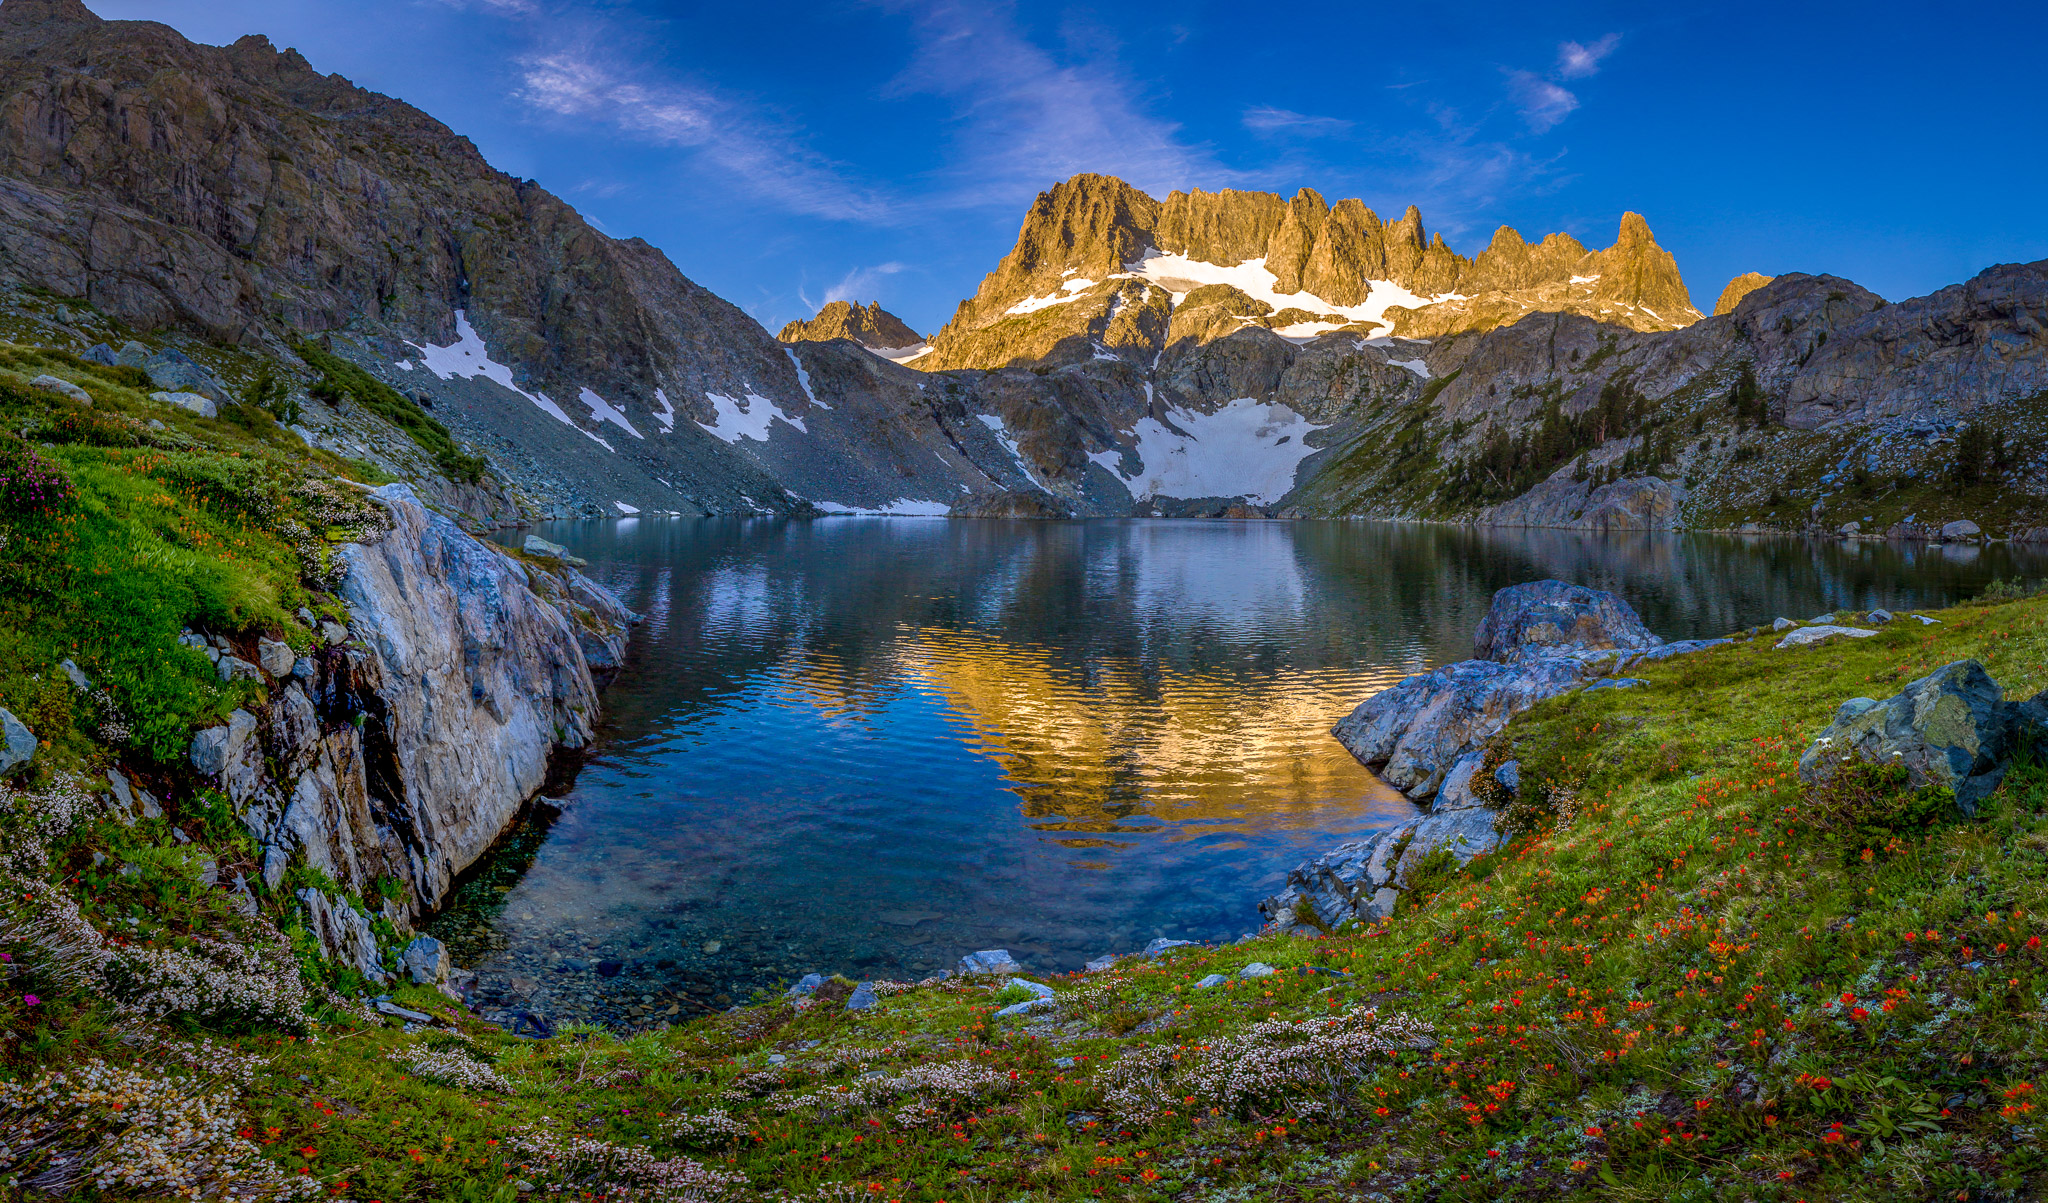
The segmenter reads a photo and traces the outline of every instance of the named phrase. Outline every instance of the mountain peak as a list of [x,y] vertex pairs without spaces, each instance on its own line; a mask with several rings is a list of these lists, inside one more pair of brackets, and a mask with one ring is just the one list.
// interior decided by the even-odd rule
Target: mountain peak
[[896,316],[882,308],[877,301],[863,305],[842,300],[829,302],[809,321],[791,321],[776,336],[783,342],[828,341],[834,339],[848,339],[874,350],[893,350],[916,346],[924,342],[923,337]]
[[1713,312],[1716,317],[1732,312],[1748,294],[1770,283],[1775,277],[1751,271],[1732,278],[1721,293]]
[[86,7],[82,0],[0,0],[0,24],[9,25],[54,24],[101,24],[104,20]]

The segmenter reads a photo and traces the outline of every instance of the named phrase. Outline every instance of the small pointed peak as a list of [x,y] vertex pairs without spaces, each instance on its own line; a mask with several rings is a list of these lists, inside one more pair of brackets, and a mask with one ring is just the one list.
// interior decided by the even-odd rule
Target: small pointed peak
[[1404,213],[1401,219],[1388,228],[1389,241],[1407,241],[1420,250],[1425,244],[1425,237],[1421,214],[1418,207],[1411,204]]
[[1440,249],[1448,250],[1449,249],[1440,231],[1432,234],[1430,238],[1429,246],[1431,250]]
[[1526,240],[1512,227],[1504,225],[1498,228],[1487,250],[1497,253],[1506,253],[1524,250],[1527,246]]
[[1619,227],[1616,245],[1630,247],[1655,245],[1655,240],[1645,218],[1640,214],[1630,211],[1623,214]]
[[1774,278],[1752,271],[1732,278],[1721,293],[1713,312],[1716,317],[1732,312],[1750,293],[1770,284]]
[[98,25],[104,20],[86,7],[82,0],[0,0],[0,24],[13,25],[52,24],[57,23]]
[[1291,200],[1290,205],[1294,207],[1310,207],[1318,211],[1326,211],[1328,206],[1324,198],[1316,191],[1307,187],[1302,187]]

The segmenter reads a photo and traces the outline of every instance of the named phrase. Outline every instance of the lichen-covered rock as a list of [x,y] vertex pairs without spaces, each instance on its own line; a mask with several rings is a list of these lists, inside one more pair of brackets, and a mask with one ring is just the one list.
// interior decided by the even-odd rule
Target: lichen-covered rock
[[1773,647],[1779,650],[1814,646],[1838,638],[1860,639],[1874,637],[1879,631],[1829,624],[1793,628]]
[[1899,694],[1883,702],[1853,699],[1799,759],[1800,778],[1812,784],[1827,778],[1852,759],[1871,764],[1902,763],[1913,786],[1943,786],[1952,790],[1961,809],[1967,814],[2002,781],[2014,743],[2015,709],[2003,703],[2001,689],[1977,660],[1953,662],[1907,685]]
[[1664,642],[1650,631],[1627,601],[1612,593],[1555,580],[1545,580],[1515,585],[1497,591],[1473,638],[1476,658],[1506,663],[1518,662],[1533,654],[1567,651],[1655,648]]

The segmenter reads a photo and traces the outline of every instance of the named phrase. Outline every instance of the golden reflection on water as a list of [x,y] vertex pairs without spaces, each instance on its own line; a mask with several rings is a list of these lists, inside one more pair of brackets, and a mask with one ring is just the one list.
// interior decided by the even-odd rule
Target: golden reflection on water
[[1151,680],[1120,664],[1103,663],[1088,676],[1053,664],[1040,648],[975,632],[919,628],[903,644],[903,666],[938,692],[972,732],[974,746],[1001,766],[1037,831],[1076,833],[1061,842],[1073,848],[1120,845],[1088,835],[1159,832],[1178,839],[1249,825],[1265,830],[1328,823],[1327,806],[1372,807],[1401,802],[1399,794],[1357,763],[1329,734],[1329,726],[1360,698],[1399,679],[1399,671],[1285,669],[1247,680],[1162,666]]

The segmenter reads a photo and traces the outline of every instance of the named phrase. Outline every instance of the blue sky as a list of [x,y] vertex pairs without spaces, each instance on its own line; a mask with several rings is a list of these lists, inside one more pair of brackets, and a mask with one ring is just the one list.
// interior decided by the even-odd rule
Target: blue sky
[[315,66],[416,104],[471,138],[496,167],[543,183],[613,235],[646,237],[687,273],[774,328],[832,298],[876,299],[929,334],[1007,250],[1033,194],[1078,170],[1113,172],[1160,197],[1174,187],[1316,188],[1329,200],[1356,195],[1385,215],[1414,202],[1457,249],[1472,254],[1504,223],[1532,238],[1557,229],[1606,246],[1624,209],[1644,212],[1705,310],[1734,273],[1832,272],[1898,300],[1957,282],[1993,263],[2048,258],[2048,140],[2039,79],[2048,44],[2048,8],[2034,5],[1727,3],[1254,4],[1189,0],[1017,5],[949,0],[711,4],[658,0],[86,0],[103,17],[160,19],[199,41],[222,43],[255,31],[303,51]]

